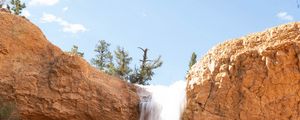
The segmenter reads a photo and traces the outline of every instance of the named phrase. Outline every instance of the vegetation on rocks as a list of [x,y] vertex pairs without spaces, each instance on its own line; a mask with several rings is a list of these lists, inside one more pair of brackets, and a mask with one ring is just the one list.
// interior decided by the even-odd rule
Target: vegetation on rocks
[[140,61],[141,63],[139,68],[135,68],[135,70],[133,74],[131,74],[130,78],[130,82],[133,83],[135,83],[143,85],[149,85],[148,81],[152,80],[152,77],[154,74],[153,70],[158,68],[162,66],[163,62],[161,60],[161,56],[154,60],[149,60],[148,57],[148,49],[138,48],[141,49],[143,52],[143,56],[141,60]]
[[191,69],[191,68],[197,61],[197,54],[194,52],[193,51],[189,64],[189,69]]
[[140,61],[140,67],[131,68],[130,65],[132,58],[129,54],[125,49],[121,47],[117,47],[117,48],[114,52],[114,57],[110,51],[109,46],[110,48],[110,43],[108,43],[104,40],[100,40],[96,46],[95,50],[96,54],[95,58],[92,59],[91,62],[94,66],[100,70],[112,75],[116,76],[129,82],[144,85],[149,85],[148,81],[152,80],[152,76],[155,75],[154,70],[162,66],[163,63],[160,56],[156,59],[152,60],[148,58],[148,53],[149,49],[148,48],[144,48],[138,47],[143,51],[143,55],[141,60]]
[[12,102],[8,102],[4,100],[4,99],[0,97],[0,120],[19,120],[17,109],[14,103]]
[[27,7],[26,6],[24,2],[23,4],[20,0],[11,0],[11,2],[10,2],[12,6],[11,10],[14,14],[19,15],[21,14],[23,9]]
[[6,0],[1,0],[0,3],[0,8],[2,8],[4,4],[5,5],[6,5],[6,8],[14,14],[16,15],[20,15],[22,12],[22,10],[26,8],[26,4],[20,0],[10,0],[9,4],[7,4],[9,3],[5,4],[6,2]]
[[84,53],[83,52],[79,52],[78,49],[79,49],[78,46],[74,45],[73,46],[70,51],[66,52],[69,54],[73,56],[76,55],[82,57],[84,56]]

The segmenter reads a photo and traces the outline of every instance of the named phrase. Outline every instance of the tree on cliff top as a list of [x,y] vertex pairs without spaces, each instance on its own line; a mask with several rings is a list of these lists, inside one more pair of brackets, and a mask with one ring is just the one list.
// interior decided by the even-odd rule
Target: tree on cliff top
[[107,73],[111,75],[116,75],[116,68],[113,61],[113,56],[110,56],[109,59],[109,61],[106,72]]
[[162,66],[161,56],[154,60],[149,60],[148,57],[148,49],[138,48],[143,51],[143,58],[139,61],[141,62],[139,67],[135,67],[134,72],[129,66],[132,60],[132,56],[131,58],[128,53],[124,48],[118,47],[117,48],[114,52],[114,57],[112,54],[109,49],[110,44],[108,43],[104,40],[100,40],[98,44],[96,45],[96,49],[94,50],[97,54],[96,53],[96,57],[91,60],[91,63],[99,69],[111,75],[113,75],[132,83],[135,83],[145,85],[149,85],[148,81],[153,79],[151,78],[154,74],[153,70],[158,68]]
[[195,52],[193,52],[189,63],[189,70],[197,61],[197,56]]
[[[12,10],[14,14],[19,15],[21,14],[23,9],[27,7],[26,6],[24,2],[23,4],[20,0],[11,0],[11,2],[10,2],[12,6],[11,10]],[[9,9],[11,8],[9,7],[8,7]]]
[[143,49],[144,48],[138,48],[141,49],[143,52],[143,57],[140,61],[141,63],[139,68],[135,68],[134,74],[130,75],[130,81],[131,83],[135,83],[143,85],[149,85],[148,81],[152,80],[152,77],[154,74],[153,70],[158,68],[162,66],[163,62],[161,60],[161,56],[154,60],[149,60],[148,57],[148,50],[147,48]]
[[110,74],[114,74],[114,70],[113,57],[109,49],[110,45],[109,43],[108,43],[104,40],[100,40],[96,46],[96,49],[94,50],[96,53],[96,58],[93,58],[91,61],[91,63],[97,67],[98,69]]
[[70,52],[66,52],[69,53],[71,55],[77,55],[81,57],[85,56],[84,55],[84,53],[83,52],[79,52],[78,50],[78,46],[74,45],[72,46],[74,47],[72,47]]
[[117,62],[116,66],[115,71],[117,75],[118,76],[123,79],[126,80],[130,79],[129,78],[129,74],[133,71],[132,70],[129,66],[129,65],[132,60],[131,56],[130,58],[128,52],[123,49],[125,48],[118,47],[116,51],[115,49],[116,62]]

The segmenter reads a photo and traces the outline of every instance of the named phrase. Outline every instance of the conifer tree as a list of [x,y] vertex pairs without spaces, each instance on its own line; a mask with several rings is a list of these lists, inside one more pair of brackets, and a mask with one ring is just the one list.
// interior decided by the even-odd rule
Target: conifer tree
[[197,61],[197,56],[195,52],[193,52],[189,63],[189,70]]
[[135,83],[143,85],[149,85],[148,81],[152,80],[152,77],[154,74],[153,70],[158,68],[162,66],[163,62],[161,60],[161,56],[154,60],[149,60],[148,57],[148,49],[138,48],[141,49],[143,52],[143,58],[140,60],[141,64],[139,68],[135,68],[135,69],[134,73],[130,75],[130,81],[131,83]]
[[96,53],[96,58],[93,58],[91,61],[91,63],[97,67],[98,69],[108,73],[113,73],[114,70],[113,57],[110,51],[109,50],[110,44],[105,41],[106,40],[100,40],[96,46],[96,49],[94,50],[97,54]]
[[121,78],[125,80],[128,80],[129,76],[129,75],[132,71],[132,70],[129,66],[129,65],[132,60],[131,56],[130,58],[128,52],[123,49],[125,48],[122,48],[118,47],[116,51],[115,49],[115,53],[117,65],[115,69],[116,75],[117,75]]
[[83,52],[79,52],[78,50],[78,46],[74,45],[72,46],[74,47],[72,47],[70,52],[67,52],[71,55],[77,55],[81,57],[85,56],[84,55],[84,53]]
[[19,15],[21,14],[23,9],[27,7],[26,6],[24,2],[23,4],[20,0],[11,0],[11,4],[12,6],[11,10],[12,10],[14,14]]
[[113,57],[111,54],[109,57],[109,64],[108,62],[106,73],[110,74],[111,75],[116,75],[116,69],[113,61]]

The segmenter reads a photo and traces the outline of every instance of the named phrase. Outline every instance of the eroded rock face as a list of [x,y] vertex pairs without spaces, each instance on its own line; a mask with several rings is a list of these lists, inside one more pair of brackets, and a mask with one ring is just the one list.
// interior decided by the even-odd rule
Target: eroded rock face
[[226,42],[217,46],[210,51],[203,59],[193,66],[187,77],[188,81],[187,92],[187,107],[183,116],[183,120],[270,120],[275,119],[286,120],[284,119],[296,120],[300,119],[300,32],[300,23],[292,23],[273,28],[260,33],[257,33],[244,37]]
[[77,56],[70,56],[61,51],[61,50],[47,41],[45,37],[39,29],[27,20],[21,17],[12,15],[4,12],[0,12],[0,96],[15,101],[20,115],[21,119],[26,120],[138,120],[138,107],[139,99],[136,93],[135,87],[130,85],[123,81],[100,72],[92,67],[85,61],[81,58]]

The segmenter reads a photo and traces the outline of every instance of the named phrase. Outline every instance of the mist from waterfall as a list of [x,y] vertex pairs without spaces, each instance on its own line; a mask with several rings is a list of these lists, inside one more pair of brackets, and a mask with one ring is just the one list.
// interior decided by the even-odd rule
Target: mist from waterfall
[[138,93],[140,97],[141,100],[140,105],[140,120],[180,120],[182,112],[183,112],[185,106],[186,100],[186,94],[185,90],[186,86],[186,82],[184,81],[178,81],[173,84],[169,86],[156,85],[144,86],[139,86],[142,87],[138,89]]

